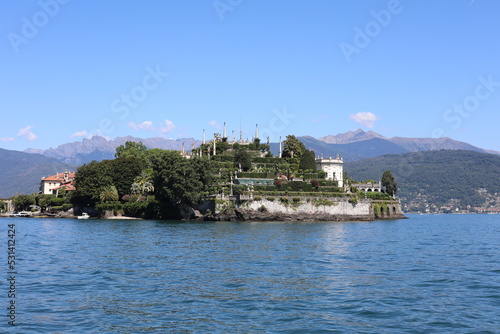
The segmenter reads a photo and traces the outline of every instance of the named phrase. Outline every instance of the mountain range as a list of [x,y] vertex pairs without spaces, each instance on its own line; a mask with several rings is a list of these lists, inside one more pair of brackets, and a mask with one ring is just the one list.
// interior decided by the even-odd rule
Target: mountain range
[[[454,140],[448,137],[436,138],[416,138],[398,137],[388,138],[375,132],[371,131],[366,132],[360,129],[336,135],[331,135],[323,137],[317,139],[310,136],[298,137],[305,145],[307,149],[312,150],[318,155],[326,157],[340,154],[346,162],[350,161],[354,161],[381,156],[387,154],[401,154],[413,152],[436,150],[464,150],[495,154],[500,154],[500,152],[479,148],[464,142]],[[272,145],[273,153],[277,154],[279,149],[277,144]]]
[[143,139],[130,136],[122,137],[118,137],[113,140],[109,140],[101,136],[92,136],[94,137],[84,139],[80,142],[74,142],[61,145],[56,148],[50,148],[46,150],[32,149],[25,150],[26,153],[35,153],[60,160],[62,162],[70,164],[76,164],[80,165],[95,160],[100,161],[106,159],[113,159],[117,147],[124,144],[128,141],[138,142],[141,141],[148,149],[155,148],[174,150],[182,150],[183,144],[187,151],[191,149],[193,143],[197,148],[202,142],[191,138],[186,138],[174,140],[161,137]]
[[[347,161],[353,161],[380,156],[386,154],[398,154],[421,151],[446,149],[451,150],[467,150],[487,153],[500,154],[499,152],[482,149],[469,144],[451,139],[447,137],[439,138],[414,138],[398,137],[388,138],[375,132],[358,130],[335,135],[330,135],[316,139],[310,136],[297,137],[305,144],[307,149],[315,151],[316,155],[335,156],[339,153]],[[202,142],[193,138],[169,139],[158,137],[145,139],[129,136],[109,140],[100,136],[93,136],[92,138],[65,144],[45,150],[31,149],[25,150],[26,153],[35,153],[57,159],[64,163],[80,165],[95,160],[113,159],[117,147],[128,141],[141,142],[148,148],[155,148],[175,150],[181,150],[183,145],[186,151],[190,151],[193,145],[197,148]],[[279,155],[279,143],[271,143],[271,150],[274,155]]]
[[10,150],[0,149],[0,198],[7,198],[16,194],[28,194],[39,191],[40,182],[41,178],[62,172],[66,169],[73,171],[76,170],[76,166],[66,164],[54,158],[47,157],[40,154],[33,154]]
[[[174,140],[160,137],[143,139],[130,136],[117,138],[112,141],[98,135],[94,137],[80,141],[65,144],[45,150],[29,149],[23,152],[0,149],[0,197],[8,197],[18,193],[28,193],[37,192],[41,177],[52,175],[67,169],[74,171],[80,165],[95,160],[113,159],[117,147],[128,141],[141,142],[148,148],[154,148],[180,150],[184,147],[186,151],[190,151],[193,145],[197,148],[202,142],[192,138],[186,138]],[[463,150],[487,153],[500,154],[499,152],[482,149],[466,143],[446,138],[413,138],[397,137],[389,138],[372,131],[365,132],[359,129],[358,130],[336,135],[331,135],[319,138],[308,136],[298,137],[305,145],[307,149],[315,151],[316,155],[326,157],[340,154],[346,163],[391,154],[405,154],[413,152],[444,150]],[[274,155],[278,155],[279,143],[271,143],[271,150]]]
[[434,138],[419,138],[397,137],[388,138],[382,135],[372,131],[365,132],[359,128],[358,130],[336,135],[337,136],[330,135],[323,137],[317,139],[328,144],[347,144],[375,139],[387,141],[402,147],[410,152],[447,149],[452,150],[469,150],[495,154],[500,154],[500,152],[482,149],[466,143],[454,140],[448,137]]

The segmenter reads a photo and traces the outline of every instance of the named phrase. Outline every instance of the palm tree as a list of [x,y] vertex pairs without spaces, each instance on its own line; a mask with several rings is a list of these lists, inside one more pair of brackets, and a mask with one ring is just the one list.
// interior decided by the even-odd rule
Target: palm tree
[[136,177],[135,182],[132,184],[131,191],[134,194],[139,194],[143,195],[146,194],[146,195],[151,193],[154,192],[154,186],[152,180],[152,175],[153,171],[151,169],[147,169],[143,171],[142,171],[140,175]]
[[118,201],[119,196],[118,193],[117,188],[114,186],[109,186],[105,188],[100,192],[100,199],[102,203],[107,202]]

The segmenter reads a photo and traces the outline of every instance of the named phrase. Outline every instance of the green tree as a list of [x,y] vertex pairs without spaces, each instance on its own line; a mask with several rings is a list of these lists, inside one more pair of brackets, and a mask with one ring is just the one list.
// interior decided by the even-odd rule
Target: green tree
[[234,156],[234,162],[235,166],[240,167],[244,171],[248,171],[251,167],[251,161],[249,153],[244,150],[241,149],[237,150]]
[[0,212],[4,212],[6,210],[6,206],[5,202],[1,201],[0,202]]
[[270,145],[266,144],[260,144],[260,150],[262,153],[266,153],[265,157],[272,157],[272,153],[270,151]]
[[151,193],[154,191],[153,178],[153,170],[151,169],[146,169],[141,172],[139,176],[136,177],[133,184],[132,183],[131,191],[133,194],[137,194],[146,195]]
[[225,140],[219,141],[216,144],[216,152],[218,155],[223,153],[227,151],[228,150],[230,146],[228,142],[226,137]]
[[214,173],[214,162],[206,159],[187,159],[181,156],[178,151],[164,151],[153,158],[152,163],[154,172],[153,177],[154,190],[155,198],[159,200],[162,204],[170,205],[171,208],[180,204],[192,205],[199,202],[202,193],[208,190],[212,183],[212,177]]
[[385,186],[385,190],[388,195],[393,196],[397,193],[397,184],[392,173],[388,170],[385,170],[383,173],[381,183],[384,188]]
[[100,199],[100,201],[104,203],[118,201],[119,197],[117,189],[114,185],[111,185],[101,190],[99,195]]
[[141,173],[145,169],[146,165],[146,158],[130,157],[121,157],[123,158],[118,158],[110,162],[110,167],[112,171],[112,183],[116,188],[118,192],[119,198],[125,195],[130,193],[131,187],[135,180]]
[[120,145],[118,148],[117,146],[115,156],[117,158],[127,157],[131,157],[144,158],[145,156],[145,151],[147,150],[146,146],[141,143],[143,142],[137,142],[127,141],[124,145]]
[[100,194],[102,190],[113,185],[113,174],[114,172],[110,160],[104,160],[100,162],[93,161],[78,168],[75,177],[75,184],[76,190],[72,198],[72,202],[75,204],[80,204],[92,206],[100,202]]
[[261,147],[260,140],[259,138],[254,138],[253,142],[248,145],[248,149],[251,150],[260,150],[260,145]]
[[293,135],[287,135],[286,139],[284,142],[283,152],[282,153],[282,157],[291,164],[294,171],[299,169],[299,164],[302,156],[305,150],[306,150],[304,144]]
[[41,209],[42,212],[45,211],[49,204],[50,199],[54,197],[54,195],[42,194],[38,194],[35,199],[36,199],[36,205],[38,205]]
[[31,195],[22,194],[15,197],[13,201],[14,206],[16,210],[25,211],[29,210],[29,206],[35,204],[35,196]]
[[311,170],[314,172],[317,170],[316,165],[315,152],[311,150],[304,149],[303,153],[301,157],[299,165],[299,169],[306,170]]

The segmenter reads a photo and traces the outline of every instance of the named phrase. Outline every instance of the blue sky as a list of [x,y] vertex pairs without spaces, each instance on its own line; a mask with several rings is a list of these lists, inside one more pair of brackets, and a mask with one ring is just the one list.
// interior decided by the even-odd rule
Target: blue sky
[[158,136],[175,139],[186,137],[201,139],[202,128],[209,136],[221,130],[223,122],[239,136],[240,123],[245,138],[251,138],[257,123],[262,137],[270,136],[272,141],[289,134],[319,137],[357,129],[372,130],[389,137],[449,137],[481,147],[500,151],[499,131],[500,117],[500,43],[500,2],[492,0],[390,1],[217,0],[173,1],[26,0],[0,2],[0,90],[0,147],[8,149],[49,148],[98,134],[112,138],[129,135],[146,138]]

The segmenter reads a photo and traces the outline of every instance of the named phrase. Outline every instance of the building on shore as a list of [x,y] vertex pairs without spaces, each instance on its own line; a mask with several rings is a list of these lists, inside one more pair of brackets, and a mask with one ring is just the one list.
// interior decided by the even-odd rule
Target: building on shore
[[316,160],[316,166],[317,170],[323,170],[326,174],[325,179],[339,182],[338,183],[338,187],[343,187],[343,158],[338,155],[334,158],[330,157],[326,159],[318,157]]
[[75,189],[74,184],[75,172],[70,172],[66,169],[64,172],[42,178],[40,186],[40,190],[41,194],[47,194],[58,195],[59,191],[74,191]]
[[353,183],[352,186],[356,188],[360,191],[369,192],[383,192],[384,189],[381,184],[381,181],[377,182],[379,183],[373,182]]
[[14,207],[11,199],[0,199],[0,201],[4,203],[4,207],[3,211],[0,211],[0,213],[13,211],[14,209]]

